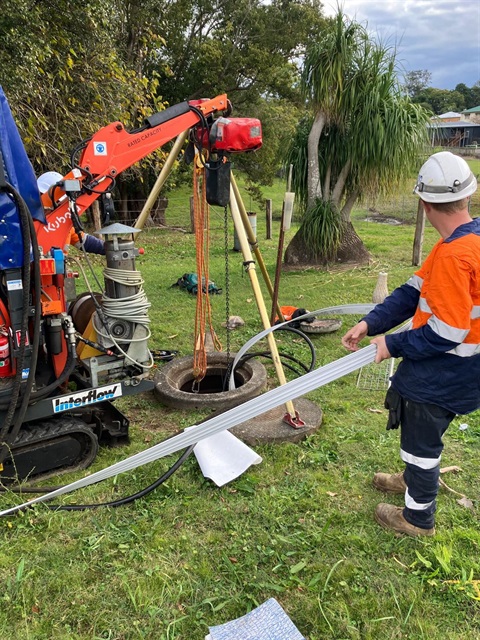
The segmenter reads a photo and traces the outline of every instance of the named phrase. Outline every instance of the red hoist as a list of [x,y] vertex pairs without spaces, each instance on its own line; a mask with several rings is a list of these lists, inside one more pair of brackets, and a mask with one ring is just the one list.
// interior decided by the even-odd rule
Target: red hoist
[[102,230],[105,240],[105,293],[101,296],[87,294],[71,301],[70,286],[75,275],[65,258],[64,250],[74,232],[82,238],[81,214],[98,198],[110,199],[116,178],[126,169],[184,132],[189,130],[190,144],[196,146],[207,159],[212,170],[207,179],[211,204],[225,200],[225,180],[218,180],[228,165],[228,154],[258,149],[263,144],[260,120],[230,117],[231,106],[224,94],[211,99],[187,101],[150,116],[139,129],[127,131],[121,122],[111,123],[80,144],[73,153],[71,171],[41,195],[46,220],[33,219],[22,193],[11,186],[8,174],[8,163],[0,160],[0,195],[5,193],[16,206],[18,215],[12,223],[3,219],[6,242],[23,246],[23,262],[11,267],[5,257],[0,270],[0,482],[8,482],[34,476],[44,476],[67,469],[85,468],[95,459],[100,438],[114,441],[128,437],[129,421],[113,403],[116,398],[153,389],[153,384],[148,375],[153,360],[147,345],[149,335],[147,311],[149,306],[134,262],[140,251],[135,248],[133,239],[136,229],[115,223]]

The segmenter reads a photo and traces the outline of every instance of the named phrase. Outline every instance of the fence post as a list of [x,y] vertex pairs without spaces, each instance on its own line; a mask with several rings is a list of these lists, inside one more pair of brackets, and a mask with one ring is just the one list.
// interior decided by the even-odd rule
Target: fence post
[[425,216],[422,202],[419,198],[418,204],[416,222],[415,234],[413,247],[412,264],[413,266],[417,266],[421,264],[423,241],[424,237],[425,221]]
[[101,221],[100,206],[98,200],[95,200],[92,204],[91,208],[92,212],[93,223],[95,231],[97,231],[101,229]]
[[265,201],[266,219],[266,239],[269,240],[272,238],[272,200],[270,199],[266,199]]

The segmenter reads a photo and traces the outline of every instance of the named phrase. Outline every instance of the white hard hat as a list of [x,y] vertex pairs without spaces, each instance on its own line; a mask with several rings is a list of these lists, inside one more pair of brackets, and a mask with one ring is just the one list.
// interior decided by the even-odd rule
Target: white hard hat
[[37,180],[37,185],[39,190],[42,194],[47,192],[51,186],[57,183],[63,179],[63,175],[58,172],[54,171],[50,171],[41,175]]
[[420,170],[414,192],[423,200],[430,203],[446,203],[460,200],[474,193],[477,188],[477,181],[466,161],[450,152],[439,152],[431,156],[423,165]]

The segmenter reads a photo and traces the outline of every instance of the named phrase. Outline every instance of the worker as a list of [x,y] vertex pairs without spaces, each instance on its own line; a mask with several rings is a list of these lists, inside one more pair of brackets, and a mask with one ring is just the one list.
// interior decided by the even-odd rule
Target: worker
[[[412,536],[430,536],[435,534],[435,516],[439,479],[441,454],[443,449],[442,436],[456,414],[470,413],[480,407],[480,218],[472,219],[469,206],[470,196],[477,190],[477,182],[466,161],[448,151],[432,154],[421,168],[414,191],[421,199],[427,219],[441,236],[419,270],[343,336],[342,344],[351,351],[357,351],[359,342],[366,336],[377,336],[370,341],[377,346],[375,362],[379,363],[388,358],[402,358],[386,395],[385,406],[389,411],[387,429],[401,427],[400,456],[405,465],[404,471],[396,474],[376,473],[373,480],[374,487],[384,492],[404,494],[405,504],[404,508],[384,503],[377,505],[374,518],[385,529]],[[386,335],[380,335],[413,317],[411,328],[405,331]]]
[[[68,253],[68,246],[71,245],[81,249],[83,248],[86,252],[101,255],[105,255],[105,248],[103,240],[102,240],[84,232],[81,233],[81,238],[72,226],[70,233],[69,244],[63,250]],[[58,184],[61,189],[61,184],[64,178],[61,174],[55,171],[50,171],[41,175],[37,180],[37,184],[40,194],[45,194],[53,187]]]

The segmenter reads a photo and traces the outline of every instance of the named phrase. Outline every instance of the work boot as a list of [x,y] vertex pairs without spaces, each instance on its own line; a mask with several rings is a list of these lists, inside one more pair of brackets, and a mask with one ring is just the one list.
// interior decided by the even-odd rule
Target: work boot
[[385,529],[393,531],[396,534],[405,534],[413,537],[422,536],[433,536],[435,533],[435,528],[424,529],[411,524],[403,517],[403,508],[384,503],[377,504],[375,511],[375,520]]
[[404,494],[407,488],[402,471],[395,474],[380,473],[376,473],[373,478],[373,486],[377,489],[389,493],[393,493]]

